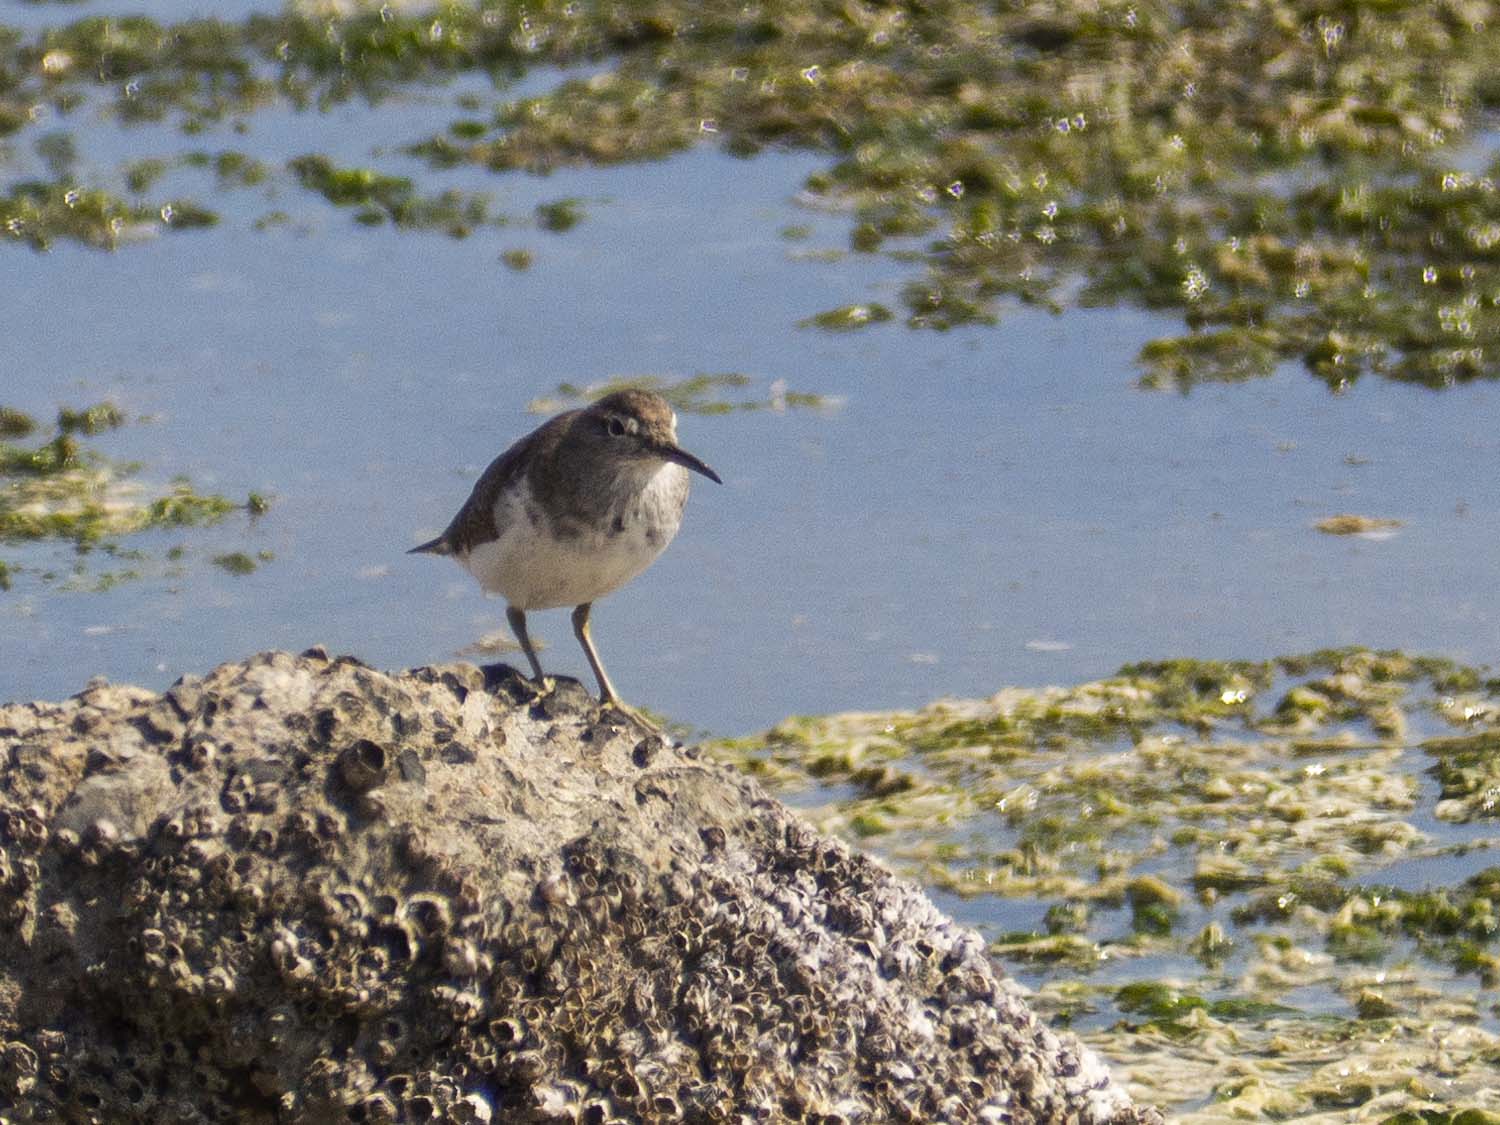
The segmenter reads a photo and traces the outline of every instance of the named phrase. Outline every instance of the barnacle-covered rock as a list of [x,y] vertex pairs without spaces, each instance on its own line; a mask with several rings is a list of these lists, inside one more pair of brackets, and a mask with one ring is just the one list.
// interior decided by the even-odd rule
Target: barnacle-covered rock
[[652,735],[567,682],[545,693],[507,668],[452,665],[390,675],[315,651],[264,654],[153,693],[96,682],[68,701],[0,706],[0,1114],[6,1121],[461,1122],[1160,1122],[1159,1113],[1134,1107],[1092,1053],[1038,1023],[990,965],[979,937],[947,920],[916,888],[814,831],[740,775]]

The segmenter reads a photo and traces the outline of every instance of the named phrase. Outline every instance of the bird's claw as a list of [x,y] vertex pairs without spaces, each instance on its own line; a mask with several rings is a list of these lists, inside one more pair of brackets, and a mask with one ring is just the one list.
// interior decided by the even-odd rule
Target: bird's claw
[[664,729],[644,712],[614,697],[606,699],[600,699],[601,710],[613,710],[623,715],[652,734],[662,734]]

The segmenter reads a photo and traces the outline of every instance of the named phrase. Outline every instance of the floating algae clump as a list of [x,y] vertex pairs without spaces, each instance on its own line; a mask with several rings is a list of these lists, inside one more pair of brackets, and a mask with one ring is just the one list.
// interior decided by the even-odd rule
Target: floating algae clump
[[[805,181],[805,200],[849,215],[849,247],[915,264],[899,298],[907,325],[935,328],[992,321],[1015,301],[1056,309],[1118,303],[1175,312],[1182,329],[1146,345],[1137,358],[1148,387],[1260,378],[1289,360],[1337,390],[1370,373],[1439,387],[1500,374],[1500,165],[1477,148],[1500,96],[1493,74],[1500,24],[1483,0],[1326,6],[1283,0],[1149,4],[1064,0],[1042,6],[950,0],[872,4],[663,0],[646,5],[539,3],[293,9],[234,21],[88,17],[37,32],[0,35],[0,133],[20,133],[100,102],[122,122],[170,120],[189,133],[275,107],[326,108],[360,97],[376,112],[392,97],[460,76],[483,75],[499,86],[535,67],[591,67],[529,97],[465,93],[456,119],[402,147],[437,170],[468,166],[503,172],[657,159],[708,143],[744,159],[766,150],[810,149],[826,159]],[[113,248],[135,235],[213,222],[211,210],[186,199],[151,204],[66,178],[91,161],[56,131],[33,143],[53,177],[0,187],[0,233],[41,248],[62,237]],[[316,154],[293,161],[282,175],[375,223],[464,234],[501,222],[484,197],[455,191],[424,195],[413,181],[373,169],[338,168]],[[807,311],[805,323],[837,331],[869,326],[897,313],[852,294],[840,308]],[[118,177],[135,197],[150,188],[165,159],[137,155]],[[222,167],[220,191],[267,177],[266,164],[244,153],[252,178]],[[573,225],[577,208],[549,204],[536,217],[549,230]]]
[[[709,748],[788,796],[815,822],[968,903],[956,912],[988,929],[993,952],[1037,992],[1034,1003],[1079,1032],[1144,1094],[1187,1123],[1245,1119],[1310,1120],[1338,1105],[1342,1120],[1380,1122],[1398,1112],[1445,1114],[1494,1107],[1492,1061],[1500,1047],[1491,988],[1500,980],[1500,836],[1446,830],[1500,816],[1500,683],[1482,669],[1398,653],[1347,648],[1265,661],[1170,660],[1132,665],[1111,678],[1070,688],[1006,689],[985,700],[943,700],[917,711],[861,713],[791,719],[760,736],[717,743]],[[1033,930],[1003,923],[1018,908]]]
[[[137,466],[117,462],[81,444],[79,438],[93,436],[124,425],[125,417],[114,404],[104,403],[77,410],[62,408],[53,436],[35,445],[21,445],[0,436],[0,545],[63,539],[82,552],[145,530],[213,524],[247,506],[215,494],[201,494],[183,480],[154,492],[133,478]],[[28,435],[38,428],[30,418],[15,410],[5,410],[6,432],[12,437]],[[8,564],[0,579],[0,588],[7,588],[19,566]]]
[[1378,536],[1390,534],[1404,526],[1403,521],[1397,519],[1380,517],[1371,517],[1349,514],[1339,514],[1318,521],[1315,525],[1316,530],[1326,534],[1338,536]]
[[[1479,133],[1498,97],[1490,66],[1500,35],[1484,6],[1438,19],[1426,4],[1362,6],[1331,13],[1293,3],[1235,2],[1215,5],[1070,2],[1034,7],[945,2],[865,6],[764,3],[703,11],[660,5],[632,26],[543,17],[528,29],[539,54],[576,49],[580,32],[603,32],[616,69],[501,107],[494,130],[450,132],[413,148],[439,165],[465,161],[503,170],[655,158],[710,139],[738,156],[788,146],[827,152],[830,166],[809,177],[807,191],[851,212],[853,249],[872,253],[891,240],[926,266],[904,291],[908,324],[938,328],[992,320],[1004,299],[1045,305],[1124,303],[1177,310],[1187,331],[1148,345],[1139,358],[1150,386],[1261,377],[1289,358],[1337,388],[1370,371],[1436,386],[1497,373],[1496,245],[1500,219],[1495,167],[1474,174],[1458,150]],[[809,322],[839,329],[870,323],[836,310]],[[917,251],[899,241],[936,233],[939,237]]]

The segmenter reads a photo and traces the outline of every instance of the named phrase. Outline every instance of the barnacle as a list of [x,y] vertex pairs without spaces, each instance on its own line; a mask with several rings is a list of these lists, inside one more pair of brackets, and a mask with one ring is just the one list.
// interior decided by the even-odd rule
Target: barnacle
[[[918,893],[817,833],[734,775],[598,712],[578,691],[539,696],[520,678],[458,665],[388,677],[349,659],[268,654],[177,684],[163,696],[96,684],[86,700],[27,713],[27,743],[51,748],[28,762],[30,796],[0,800],[0,920],[27,940],[0,942],[0,979],[27,991],[70,988],[69,1027],[29,1026],[0,1046],[0,1098],[17,1118],[159,1121],[189,1102],[202,1120],[499,1121],[514,1110],[543,1121],[717,1121],[799,1115],[810,1121],[973,1119],[979,1105],[1027,1106],[1037,1120],[1061,1119],[1068,1097],[1093,1085],[1101,1121],[1145,1121],[1094,1063],[1028,1086],[996,1079],[1041,1029],[1028,1022],[1002,1027],[983,945],[942,921]],[[125,802],[110,789],[136,759],[173,763]],[[75,824],[57,821],[82,779],[101,787]],[[482,754],[443,754],[456,737],[485,743]],[[135,756],[105,752],[118,728]],[[0,751],[15,721],[0,707]],[[561,750],[587,747],[587,769]]]
[[350,789],[356,792],[364,792],[383,783],[389,770],[391,755],[385,746],[368,738],[362,738],[345,748],[339,755],[338,766],[341,778]]

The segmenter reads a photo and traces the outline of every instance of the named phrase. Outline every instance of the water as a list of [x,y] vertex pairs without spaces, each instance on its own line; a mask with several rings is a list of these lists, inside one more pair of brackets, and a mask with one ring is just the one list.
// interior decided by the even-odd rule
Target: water
[[272,0],[5,0],[0,6],[0,22],[19,30],[33,32],[75,20],[94,17],[144,16],[160,22],[168,22],[202,18],[217,18],[223,20],[238,20],[257,13],[273,13],[281,7]]
[[[99,595],[37,582],[34,571],[71,565],[66,546],[5,547],[2,558],[31,569],[0,602],[0,698],[61,697],[96,674],[162,688],[178,675],[261,649],[324,643],[389,668],[446,660],[504,620],[456,566],[402,552],[443,527],[486,462],[540,419],[524,409],[558,385],[636,374],[748,373],[761,398],[774,380],[837,400],[838,409],[683,418],[681,440],[725,476],[724,488],[698,480],[680,538],[648,574],[595,609],[597,643],[625,697],[717,734],[751,732],[794,712],[915,706],[938,696],[1100,676],[1129,660],[1180,655],[1255,657],[1352,642],[1440,652],[1477,663],[1496,657],[1497,506],[1481,472],[1496,453],[1497,390],[1481,384],[1441,392],[1369,380],[1336,397],[1294,367],[1261,382],[1168,395],[1137,390],[1133,358],[1142,341],[1179,329],[1176,319],[1133,310],[1008,311],[999,327],[917,334],[894,324],[842,335],[796,326],[811,313],[861,299],[893,304],[916,267],[874,255],[810,261],[806,252],[846,246],[847,219],[800,207],[795,195],[819,157],[773,153],[743,162],[705,148],[661,163],[535,176],[424,172],[398,146],[444,127],[458,95],[489,90],[476,79],[369,108],[259,114],[243,136],[227,128],[186,139],[161,126],[123,130],[87,111],[78,117],[79,149],[96,169],[136,155],[243,148],[274,164],[305,151],[419,177],[420,188],[482,190],[518,224],[463,239],[364,227],[285,178],[213,198],[223,224],[106,254],[63,244],[43,255],[6,245],[0,297],[9,314],[0,400],[39,415],[109,397],[140,421],[97,442],[110,455],[140,460],[148,483],[185,473],[202,489],[274,498],[266,518],[131,541],[156,556],[180,542],[191,552],[182,578],[148,577]],[[588,677],[563,613],[536,615],[547,668]],[[1325,537],[1312,523],[1344,511],[1406,521],[1384,541]],[[528,224],[537,203],[579,198],[585,220],[561,235]],[[222,550],[273,551],[275,560],[239,579],[206,563]],[[202,195],[209,173],[185,170],[161,183]],[[531,250],[531,269],[506,269],[502,251]],[[277,208],[290,223],[258,233],[253,220]],[[560,79],[537,71],[527,88]]]
[[[814,246],[839,245],[843,220],[811,214],[792,201],[814,159],[783,155],[742,162],[706,150],[650,166],[490,182],[508,211],[571,195],[584,199],[585,221],[566,235],[512,228],[463,239],[364,228],[305,194],[279,200],[297,227],[257,234],[243,221],[106,254],[63,245],[43,256],[8,247],[0,294],[10,313],[5,401],[38,414],[106,397],[151,419],[102,440],[107,452],[144,461],[147,480],[187,472],[201,487],[274,496],[270,516],[184,537],[193,547],[275,551],[276,560],[245,579],[197,565],[181,583],[142,581],[102,596],[59,592],[26,580],[1,603],[0,689],[6,697],[61,696],[95,673],[160,687],[182,673],[263,648],[326,643],[387,667],[446,659],[504,618],[457,568],[401,552],[447,522],[485,462],[538,420],[524,406],[556,385],[630,374],[735,371],[842,399],[840,410],[684,418],[681,439],[725,476],[723,489],[698,481],[680,539],[649,573],[597,609],[598,643],[626,695],[695,725],[726,734],[760,728],[791,712],[915,705],[942,694],[986,694],[1005,684],[1069,681],[1106,673],[1126,660],[1173,655],[1256,657],[1332,644],[1396,645],[1479,661],[1493,659],[1496,505],[1472,473],[1495,453],[1496,391],[1488,385],[1434,392],[1370,381],[1337,398],[1293,369],[1265,382],[1168,396],[1135,390],[1132,360],[1138,344],[1173,324],[1139,311],[1012,312],[998,328],[923,335],[892,326],[841,336],[795,327],[802,316],[853,299],[890,299],[908,268],[879,258],[797,261],[781,227],[811,223]],[[1407,526],[1386,541],[1330,538],[1311,529],[1317,518],[1343,511],[1402,518]],[[551,669],[584,673],[562,614],[539,616]],[[66,561],[66,548],[8,548],[26,566]],[[497,260],[512,245],[533,250],[534,267],[514,273]]]
[[[95,594],[38,579],[75,561],[66,545],[0,546],[0,559],[25,569],[0,600],[0,699],[61,698],[96,674],[153,687],[259,650],[324,644],[389,669],[448,660],[504,623],[504,611],[451,562],[404,553],[444,527],[489,459],[541,420],[526,405],[557,387],[621,376],[744,372],[762,400],[774,381],[829,397],[832,409],[682,417],[681,441],[722,473],[724,486],[697,479],[680,538],[647,574],[595,607],[594,637],[623,696],[709,733],[753,733],[792,713],[916,707],[938,697],[1105,676],[1126,661],[1182,656],[1259,658],[1347,643],[1433,652],[1480,664],[1497,660],[1500,505],[1489,486],[1500,430],[1500,401],[1491,383],[1433,391],[1368,378],[1337,397],[1293,364],[1266,380],[1177,394],[1140,391],[1133,359],[1145,340],[1182,331],[1178,317],[1135,310],[1005,310],[999,326],[917,334],[894,323],[846,335],[797,326],[813,313],[860,300],[896,307],[917,267],[881,256],[816,253],[847,248],[849,217],[800,206],[797,192],[824,157],[772,152],[744,162],[706,148],[659,163],[531,176],[429,170],[399,148],[447,127],[461,94],[492,101],[537,91],[573,73],[538,68],[505,92],[476,77],[326,113],[265,110],[242,124],[187,137],[168,126],[118,127],[87,108],[55,126],[74,130],[89,182],[138,157],[244,149],[273,167],[268,185],[217,194],[209,171],[171,170],[151,194],[202,197],[223,215],[220,226],[104,253],[61,244],[46,255],[0,244],[0,306],[7,310],[0,402],[48,419],[59,406],[114,400],[134,421],[93,441],[156,486],[185,473],[200,490],[272,498],[264,518],[135,537],[147,576]],[[1075,1027],[1100,1032],[1122,1017],[1111,991],[1132,980],[1183,979],[1213,999],[1250,987],[1233,979],[1255,947],[1229,920],[1237,893],[1210,907],[1189,899],[1168,951],[1116,949],[1095,967],[1009,964],[1032,987],[1077,978],[1088,986]],[[362,227],[279,170],[306,152],[414,178],[422,191],[482,191],[514,223],[465,238]],[[1460,853],[1382,861],[1352,878],[1408,890],[1456,884],[1495,861],[1492,825],[1454,826],[1432,816],[1437,783],[1424,775],[1412,824]],[[989,936],[1044,929],[1050,901],[931,892],[941,908]],[[562,611],[530,615],[547,669],[591,679]],[[1212,920],[1232,931],[1240,945],[1223,979],[1191,958],[1181,943]],[[0,4],[0,21],[28,27],[125,8],[111,0],[83,5]],[[1342,511],[1405,521],[1388,539],[1333,538],[1312,525]],[[1312,1016],[1351,1010],[1333,975],[1276,997]],[[536,228],[535,207],[577,198],[584,221],[564,234]],[[1127,910],[1098,907],[1085,936],[1123,942],[1132,928]],[[209,561],[228,550],[275,556],[252,574],[234,578]],[[43,171],[26,135],[0,158],[12,178]],[[1182,884],[1192,857],[1175,847],[1158,859],[1161,877]],[[501,254],[520,248],[534,255],[529,270],[507,269]],[[140,10],[164,19],[189,11],[164,0]],[[847,795],[826,788],[800,797],[810,807]],[[181,573],[166,573],[166,551],[186,546]],[[253,224],[273,210],[288,221],[263,232]],[[1386,960],[1398,965],[1414,948],[1402,938]],[[94,573],[128,565],[93,555]]]

